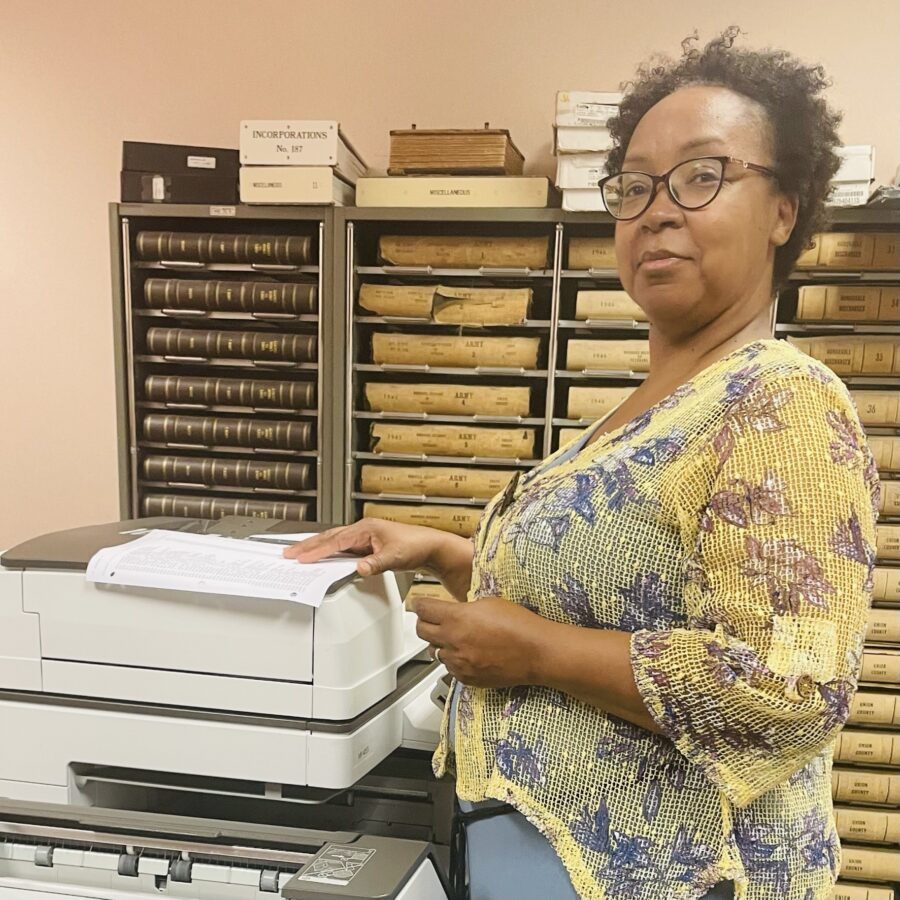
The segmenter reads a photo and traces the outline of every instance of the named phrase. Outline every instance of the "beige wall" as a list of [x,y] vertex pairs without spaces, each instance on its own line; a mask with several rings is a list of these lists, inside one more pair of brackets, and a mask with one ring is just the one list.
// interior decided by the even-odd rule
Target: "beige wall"
[[697,26],[704,40],[733,22],[745,28],[749,46],[777,45],[824,64],[834,79],[832,102],[844,110],[843,141],[878,145],[878,177],[888,180],[900,158],[900,61],[900,5],[894,0],[742,0],[725,4],[717,0],[455,0],[449,4],[430,0],[156,0],[152,4],[104,0],[0,0],[0,549],[38,532],[117,518],[115,423],[106,201],[116,199],[122,139],[235,146],[240,118],[338,118],[373,167],[386,165],[388,129],[395,127],[478,127],[484,122],[511,129],[532,173],[550,173],[550,125],[556,89],[613,89],[647,53],[678,51],[681,38]]

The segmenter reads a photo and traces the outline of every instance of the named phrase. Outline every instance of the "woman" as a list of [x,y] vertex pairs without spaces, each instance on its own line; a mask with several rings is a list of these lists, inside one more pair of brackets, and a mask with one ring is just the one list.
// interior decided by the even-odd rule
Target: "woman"
[[285,555],[308,561],[338,549],[362,553],[360,573],[428,567],[462,603],[420,602],[418,631],[457,680],[452,716],[434,760],[438,775],[454,765],[461,807],[468,823],[471,897],[666,900],[734,896],[751,900],[818,900],[830,897],[840,860],[829,791],[832,748],[856,687],[872,575],[877,477],[848,391],[828,369],[770,336],[775,292],[817,226],[835,163],[836,121],[821,99],[823,75],[782,53],[732,50],[731,35],[675,63],[643,69],[621,106],[603,192],[616,223],[616,247],[622,283],[650,320],[651,374],[606,418],[490,501],[472,542],[431,530],[366,520],[293,547]]

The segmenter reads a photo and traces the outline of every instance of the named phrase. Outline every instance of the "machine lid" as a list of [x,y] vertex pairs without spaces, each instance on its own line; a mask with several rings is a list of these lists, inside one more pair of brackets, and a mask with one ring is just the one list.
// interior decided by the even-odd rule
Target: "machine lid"
[[34,568],[85,571],[92,556],[103,548],[124,544],[153,529],[180,531],[199,534],[212,534],[234,537],[245,537],[261,533],[284,534],[302,532],[321,532],[332,526],[315,523],[284,520],[272,520],[241,516],[229,516],[218,520],[208,519],[165,517],[152,517],[126,520],[53,532],[23,542],[0,555],[0,565],[9,568]]

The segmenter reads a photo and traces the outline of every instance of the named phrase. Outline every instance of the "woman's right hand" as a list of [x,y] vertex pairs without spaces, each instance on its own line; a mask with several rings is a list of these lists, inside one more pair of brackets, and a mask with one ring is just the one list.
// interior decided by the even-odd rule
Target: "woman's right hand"
[[412,570],[423,569],[431,571],[443,580],[468,584],[471,573],[472,550],[470,542],[463,538],[433,528],[395,523],[375,518],[365,518],[353,524],[334,528],[285,548],[284,557],[306,563],[311,563],[338,552],[356,553],[362,556],[357,565],[357,570],[363,577],[393,570]]

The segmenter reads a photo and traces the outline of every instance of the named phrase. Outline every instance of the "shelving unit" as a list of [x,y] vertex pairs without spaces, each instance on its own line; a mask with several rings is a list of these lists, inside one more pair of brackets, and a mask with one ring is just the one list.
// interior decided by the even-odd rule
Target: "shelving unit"
[[[323,487],[333,482],[335,434],[329,390],[338,381],[332,369],[333,355],[324,350],[334,344],[329,299],[334,292],[332,240],[334,211],[330,208],[218,207],[165,204],[110,204],[121,505],[122,516],[201,513],[210,517],[231,514],[336,521],[333,493]],[[310,259],[296,264],[264,262],[211,262],[157,258],[138,252],[138,234],[148,232],[309,237]],[[164,307],[153,301],[146,282],[153,278],[166,278],[165,291],[218,291],[203,282],[227,282],[249,291],[250,281],[267,291],[314,293],[315,301],[303,312],[278,311],[278,303],[252,303],[250,310],[204,308],[204,300]],[[265,349],[265,358],[255,358],[241,346],[225,355],[203,352],[164,353],[147,344],[172,339],[180,328],[186,342],[210,340],[205,333],[218,332],[226,345],[244,335]],[[294,336],[311,348],[310,359],[280,359],[265,341],[281,341]],[[153,424],[179,429],[179,435],[150,433]]]

